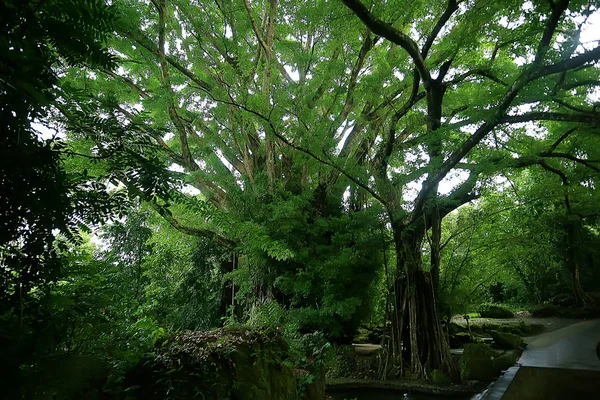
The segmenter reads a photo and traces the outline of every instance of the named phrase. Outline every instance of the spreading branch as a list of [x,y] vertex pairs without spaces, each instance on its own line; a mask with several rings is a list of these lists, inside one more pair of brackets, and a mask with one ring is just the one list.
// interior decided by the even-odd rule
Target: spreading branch
[[387,39],[405,49],[414,62],[422,80],[426,83],[431,82],[431,78],[430,73],[420,52],[417,43],[408,36],[391,25],[373,16],[371,12],[364,6],[360,0],[342,0],[347,7],[352,10],[355,15],[360,18],[367,27],[374,33]]

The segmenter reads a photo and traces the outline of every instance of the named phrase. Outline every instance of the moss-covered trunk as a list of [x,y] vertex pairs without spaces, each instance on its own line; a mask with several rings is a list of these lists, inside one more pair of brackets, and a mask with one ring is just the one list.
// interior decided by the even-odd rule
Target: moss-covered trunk
[[580,276],[581,272],[581,268],[580,253],[581,249],[579,248],[581,239],[580,235],[582,227],[581,219],[577,216],[569,215],[566,223],[567,237],[568,241],[567,258],[567,262],[571,271],[573,295],[577,303],[582,306],[586,306],[593,303],[593,299],[585,292],[581,284]]
[[401,371],[419,379],[423,378],[428,379],[432,370],[439,369],[452,375],[457,371],[452,362],[448,342],[442,328],[436,304],[435,292],[431,274],[422,269],[421,256],[421,247],[423,235],[413,231],[407,231],[401,227],[394,227],[394,235],[397,260],[397,267],[394,285],[394,304],[390,310],[392,325],[390,339],[390,353],[395,361],[403,367],[408,365],[408,371]]

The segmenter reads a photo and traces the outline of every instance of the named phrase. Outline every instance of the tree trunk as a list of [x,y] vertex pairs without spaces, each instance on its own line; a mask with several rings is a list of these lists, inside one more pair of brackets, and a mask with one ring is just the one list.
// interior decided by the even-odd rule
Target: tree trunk
[[431,257],[430,258],[430,269],[433,286],[435,295],[438,295],[441,260],[440,247],[441,241],[442,219],[440,215],[439,210],[436,203],[435,208],[432,212],[432,222],[430,244]]
[[452,362],[450,351],[446,336],[443,331],[437,309],[434,289],[431,274],[422,269],[421,260],[421,246],[424,235],[413,231],[408,231],[403,227],[393,227],[397,260],[397,268],[394,286],[394,304],[391,310],[392,331],[390,343],[391,347],[390,353],[396,363],[400,363],[402,369],[405,361],[409,367],[408,373],[417,379],[429,379],[432,369],[441,369],[452,377],[456,377],[456,369]]
[[585,306],[589,305],[592,301],[591,297],[585,292],[581,285],[580,278],[580,267],[578,262],[575,262],[572,266],[572,281],[573,293],[576,301],[578,305]]
[[[239,319],[242,315],[242,309],[235,301],[235,296],[236,292],[234,283],[230,280],[224,280],[221,287],[221,292],[219,310],[219,316],[224,317],[228,316],[230,311]],[[220,272],[222,276],[232,272],[236,269],[237,257],[235,253],[231,255],[231,257],[221,261]]]
[[572,216],[567,222],[568,253],[568,257],[567,261],[570,267],[572,276],[572,288],[574,297],[578,305],[583,306],[589,305],[593,300],[584,290],[581,284],[580,277],[580,269],[581,271],[580,261],[578,253],[579,234],[581,227],[581,220],[578,218],[576,219]]

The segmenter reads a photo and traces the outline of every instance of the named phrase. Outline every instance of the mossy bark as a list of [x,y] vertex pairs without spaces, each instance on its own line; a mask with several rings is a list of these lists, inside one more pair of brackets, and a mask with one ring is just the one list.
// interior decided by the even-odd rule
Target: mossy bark
[[392,329],[390,337],[390,352],[396,362],[402,367],[406,360],[409,367],[408,371],[412,377],[419,379],[429,379],[431,371],[437,369],[449,374],[454,379],[457,375],[457,368],[453,365],[447,338],[443,331],[437,308],[433,281],[430,273],[422,269],[421,260],[421,249],[422,235],[395,231],[395,240],[397,259],[397,273],[394,285],[394,306],[391,311]]

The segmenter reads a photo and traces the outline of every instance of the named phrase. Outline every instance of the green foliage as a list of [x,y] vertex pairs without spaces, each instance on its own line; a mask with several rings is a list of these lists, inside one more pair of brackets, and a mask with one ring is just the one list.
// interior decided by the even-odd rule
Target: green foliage
[[281,336],[273,332],[244,328],[190,332],[170,335],[155,348],[156,354],[150,355],[138,364],[128,377],[129,393],[143,399],[216,398],[235,398],[249,400],[260,400],[297,399],[296,380],[292,367],[287,360],[288,356],[286,345]]
[[[526,171],[509,177],[508,187],[504,186],[502,193],[489,194],[475,206],[467,206],[448,216],[444,222],[447,240],[442,256],[441,298],[452,303],[464,298],[463,304],[470,304],[493,302],[523,307],[529,304],[537,304],[571,291],[571,275],[572,263],[569,259],[567,231],[564,203],[564,191],[553,178],[537,171]],[[598,239],[594,233],[595,219],[590,216],[580,221],[577,230],[581,238],[576,246],[580,256],[579,261],[585,287],[589,290],[595,290],[597,280],[594,241]],[[584,215],[592,204],[591,192],[576,190],[570,194],[571,204]],[[470,307],[458,306],[461,311]]]
[[275,329],[284,325],[284,309],[275,301],[269,301],[253,308],[250,313],[247,324],[253,326],[265,329]]
[[[518,305],[542,302],[570,289],[572,276],[583,276],[582,291],[600,289],[598,203],[598,119],[592,96],[599,77],[597,48],[578,43],[583,24],[596,9],[582,2],[459,2],[382,2],[364,10],[371,19],[339,2],[213,2],[117,0],[4,1],[0,5],[0,113],[3,121],[0,154],[0,206],[5,224],[0,231],[0,335],[10,371],[23,364],[35,369],[37,359],[57,354],[98,355],[118,372],[134,362],[169,330],[213,328],[221,323],[282,330],[298,342],[297,332],[321,331],[326,339],[351,340],[362,322],[385,325],[401,304],[390,301],[407,282],[411,299],[439,308],[445,318],[488,302]],[[417,304],[392,323],[413,330],[396,343],[412,337],[410,366],[418,370],[443,366],[443,338],[422,341],[419,332],[433,332],[438,314],[411,315]],[[100,252],[81,247],[73,233],[83,225],[102,222],[110,214],[115,219],[100,229]],[[440,280],[434,279],[435,298],[408,279],[407,271],[436,271],[437,247],[441,253]],[[40,142],[30,124],[36,119],[65,133],[65,141]],[[54,229],[66,236],[53,248]],[[365,21],[377,19],[377,37]],[[438,217],[444,219],[439,237]]]
[[0,204],[2,220],[0,239],[0,344],[3,362],[1,374],[11,383],[5,390],[7,398],[18,398],[28,386],[22,371],[39,368],[39,362],[64,341],[67,330],[64,317],[83,311],[67,301],[57,308],[53,289],[68,264],[52,245],[56,229],[76,241],[76,229],[83,223],[95,223],[118,211],[124,199],[109,195],[104,184],[92,181],[80,172],[72,174],[64,170],[61,155],[65,145],[55,140],[42,140],[32,125],[33,121],[44,122],[49,111],[62,100],[57,77],[65,67],[84,63],[107,69],[113,68],[115,59],[103,44],[110,28],[112,14],[103,1],[17,1],[5,0],[0,3],[0,109],[2,123],[0,130]]
[[[236,302],[247,311],[251,322],[263,318],[270,320],[269,307],[275,305],[274,301],[284,309],[286,314],[285,323],[291,323],[305,332],[322,330],[332,337],[352,336],[361,322],[368,317],[373,306],[370,295],[375,291],[374,287],[381,262],[382,247],[375,210],[347,214],[334,208],[328,211],[329,215],[318,216],[310,203],[317,200],[305,195],[300,196],[283,192],[264,205],[254,204],[255,198],[246,198],[244,209],[254,222],[253,226],[243,223],[244,228],[260,231],[260,235],[246,232],[240,251],[241,255],[234,271],[225,276],[235,285]],[[280,254],[278,248],[285,248],[293,257],[277,257],[263,249],[263,245]]]

